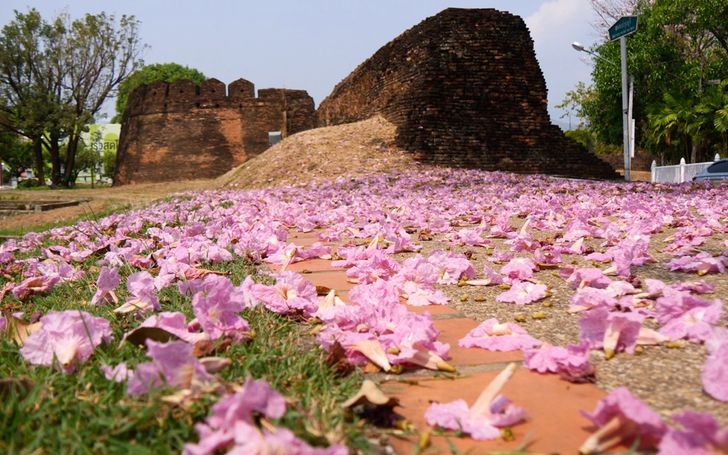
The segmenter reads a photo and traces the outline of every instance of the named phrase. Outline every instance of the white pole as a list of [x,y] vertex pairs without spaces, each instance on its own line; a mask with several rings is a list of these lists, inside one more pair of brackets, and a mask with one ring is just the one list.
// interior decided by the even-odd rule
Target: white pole
[[[630,74],[629,79],[628,111],[629,128],[630,146],[630,158],[634,158],[635,154],[635,123],[633,111],[634,87],[634,77]],[[631,159],[630,162],[631,165]]]
[[629,106],[627,63],[627,57],[626,36],[620,37],[621,63],[622,92],[623,142],[624,164],[624,177],[625,181],[630,181],[630,167],[631,162],[630,157],[630,145],[629,122],[628,114]]

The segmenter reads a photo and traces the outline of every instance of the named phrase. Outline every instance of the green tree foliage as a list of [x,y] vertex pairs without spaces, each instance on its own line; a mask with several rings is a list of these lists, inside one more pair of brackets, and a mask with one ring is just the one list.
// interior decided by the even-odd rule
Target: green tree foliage
[[[637,143],[670,161],[677,161],[683,156],[693,161],[711,158],[713,154],[725,149],[725,134],[717,128],[724,125],[726,84],[715,86],[715,81],[724,79],[728,73],[728,21],[728,3],[723,0],[674,0],[667,2],[637,1],[633,14],[639,15],[639,30],[628,38],[628,70],[635,80],[634,116],[637,122]],[[601,57],[594,60],[592,92],[587,96],[578,97],[579,113],[585,117],[587,128],[594,133],[598,142],[609,144],[622,144],[621,82],[619,41],[601,43],[593,49]]]
[[185,66],[175,63],[167,63],[165,64],[153,64],[145,66],[132,74],[121,83],[118,89],[118,93],[116,99],[116,114],[112,120],[112,123],[120,123],[125,109],[128,97],[134,89],[141,85],[148,84],[159,81],[169,82],[168,83],[180,80],[190,80],[198,85],[206,79],[205,75],[196,69]]
[[0,159],[5,165],[5,170],[3,174],[3,182],[7,182],[13,176],[18,176],[18,170],[28,168],[33,165],[32,144],[28,139],[24,140],[17,134],[10,132],[0,132]]
[[[45,162],[43,148],[47,150],[51,165],[51,179],[55,185],[72,186],[81,133],[99,112],[105,100],[124,78],[142,65],[140,55],[144,47],[141,43],[138,34],[139,22],[132,16],[122,16],[118,19],[105,13],[89,14],[73,21],[65,12],[49,22],[43,19],[37,10],[31,9],[26,13],[15,11],[15,19],[0,30],[0,124],[4,129],[24,135],[32,141],[36,174],[43,183]],[[60,144],[65,138],[67,145],[65,156],[61,157]]]

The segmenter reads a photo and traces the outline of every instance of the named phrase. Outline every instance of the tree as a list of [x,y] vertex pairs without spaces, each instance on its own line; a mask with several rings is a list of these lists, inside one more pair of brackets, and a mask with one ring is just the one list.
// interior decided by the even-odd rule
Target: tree
[[[728,50],[725,45],[728,35],[728,29],[724,19],[728,14],[728,3],[721,0],[676,0],[668,2],[601,0],[594,0],[592,4],[601,7],[597,12],[605,25],[626,14],[640,15],[638,32],[628,38],[628,70],[635,80],[634,115],[637,121],[637,143],[655,153],[666,153],[668,161],[677,161],[684,155],[692,161],[704,159],[725,140],[715,126],[720,103],[710,98],[718,96],[710,82],[724,78],[728,70]],[[593,49],[601,57],[594,60],[592,79],[593,96],[582,98],[579,110],[586,118],[588,127],[596,136],[599,143],[620,144],[622,140],[621,84],[619,44],[615,41],[601,43]],[[625,10],[631,3],[635,5],[632,11]]]
[[116,99],[116,115],[112,118],[112,123],[120,123],[125,109],[128,97],[134,89],[144,84],[149,84],[159,81],[163,81],[168,83],[180,80],[190,80],[197,84],[203,82],[206,78],[204,74],[196,69],[174,63],[166,63],[164,64],[154,64],[145,66],[132,74],[123,81],[119,87]]
[[72,179],[78,143],[85,126],[92,121],[109,95],[124,79],[144,64],[139,57],[144,47],[138,36],[139,22],[132,16],[122,16],[117,27],[114,16],[107,16],[104,12],[96,15],[86,14],[83,19],[71,23],[66,64],[69,69],[68,88],[72,96],[73,119],[69,126],[68,150],[65,163],[64,184],[68,186],[73,183]]
[[[80,19],[73,20],[64,12],[48,24],[36,10],[32,9],[25,14],[15,11],[15,19],[5,26],[0,37],[0,118],[3,128],[26,136],[32,141],[37,175],[40,181],[44,181],[44,169],[43,147],[48,150],[51,163],[51,176],[54,184],[71,185],[80,135],[86,125],[97,115],[105,100],[126,76],[141,66],[140,54],[143,48],[138,36],[138,21],[132,16],[123,16],[118,20],[103,13],[93,15],[87,14]],[[62,164],[59,143],[67,137],[67,152]]]
[[50,94],[43,85],[47,80],[40,67],[40,62],[45,61],[45,45],[50,29],[36,10],[32,9],[26,15],[15,10],[15,20],[3,27],[0,38],[0,123],[3,129],[25,136],[32,141],[35,170],[35,174],[42,185],[44,181],[44,162],[42,154],[42,137],[46,129],[48,120],[52,118],[57,109]]

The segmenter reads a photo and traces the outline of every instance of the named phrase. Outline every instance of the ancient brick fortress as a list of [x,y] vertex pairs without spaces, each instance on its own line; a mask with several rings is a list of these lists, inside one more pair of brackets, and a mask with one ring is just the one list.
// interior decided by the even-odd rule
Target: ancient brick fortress
[[418,154],[422,160],[438,164],[529,173],[544,173],[579,177],[616,178],[613,169],[581,146],[566,138],[558,127],[551,124],[547,110],[546,83],[535,56],[532,39],[521,17],[492,9],[463,9],[449,8],[408,30],[380,49],[338,84],[317,110],[318,126],[332,125],[365,119],[379,113],[398,126],[397,145]]
[[218,80],[209,78],[198,86],[190,81],[179,81],[168,84],[163,82],[137,88],[129,97],[123,119],[118,151],[115,184],[168,181],[201,178],[215,178],[267,149],[269,145],[268,132],[279,131],[285,136],[314,127],[314,100],[304,90],[274,89],[260,89],[256,98],[254,84],[244,79],[238,79],[227,86]]
[[419,159],[435,164],[529,173],[542,173],[577,177],[618,178],[611,167],[565,136],[557,126],[551,124],[548,113],[545,81],[537,61],[529,32],[521,17],[491,9],[463,9],[449,8],[411,28],[380,49],[338,84],[314,113],[313,99],[303,90],[265,89],[255,99],[253,83],[243,79],[230,83],[227,92],[223,83],[212,78],[198,87],[188,81],[142,86],[131,94],[124,117],[117,160],[116,184],[212,177],[220,175],[268,148],[268,131],[281,131],[284,136],[317,126],[333,125],[362,120],[379,113],[397,126],[397,145],[416,154]]

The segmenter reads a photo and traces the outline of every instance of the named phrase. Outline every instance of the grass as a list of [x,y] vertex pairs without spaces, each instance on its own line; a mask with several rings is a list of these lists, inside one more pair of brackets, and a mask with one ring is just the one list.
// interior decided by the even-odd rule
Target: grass
[[[133,315],[115,315],[110,307],[92,307],[82,305],[91,298],[95,285],[90,278],[58,286],[50,295],[33,297],[30,302],[20,303],[7,296],[1,308],[4,314],[20,310],[29,315],[37,312],[44,314],[50,310],[82,309],[111,321],[115,343],[100,346],[89,361],[72,374],[64,374],[52,368],[29,365],[22,357],[17,346],[9,338],[0,339],[0,379],[27,379],[33,384],[28,393],[0,388],[0,453],[34,454],[40,453],[89,454],[105,453],[160,454],[180,452],[185,442],[197,442],[194,424],[203,420],[219,397],[212,393],[204,396],[192,406],[184,409],[161,401],[171,390],[158,390],[141,397],[128,397],[125,384],[106,380],[98,367],[104,364],[114,365],[124,361],[131,367],[148,359],[143,350],[130,344],[117,345],[123,334],[140,323]],[[242,313],[255,333],[250,342],[233,344],[218,354],[234,361],[218,375],[227,384],[242,384],[247,377],[264,378],[288,399],[289,410],[279,423],[314,445],[327,445],[327,437],[367,452],[367,443],[357,421],[347,421],[340,403],[357,391],[361,381],[359,374],[340,376],[327,366],[323,352],[311,342],[307,333],[312,327],[255,307]],[[217,266],[237,284],[249,274],[259,281],[267,279],[257,274],[253,263],[237,258],[232,262]],[[163,311],[180,311],[192,318],[190,299],[169,288],[159,293]],[[122,269],[122,283],[132,270]],[[83,267],[91,268],[95,259],[90,259]],[[123,300],[124,290],[120,289],[119,297]],[[95,272],[86,275],[95,279]]]

